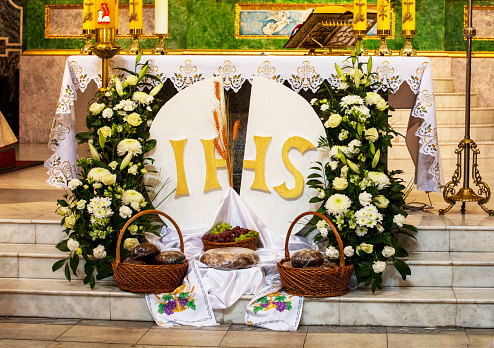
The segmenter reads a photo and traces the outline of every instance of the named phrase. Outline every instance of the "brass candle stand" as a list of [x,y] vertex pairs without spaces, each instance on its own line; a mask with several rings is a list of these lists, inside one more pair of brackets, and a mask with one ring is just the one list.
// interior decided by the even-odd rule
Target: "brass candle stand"
[[387,44],[386,39],[390,34],[390,30],[379,30],[378,29],[377,34],[380,38],[380,43],[379,47],[375,50],[375,55],[385,56],[392,55],[392,51],[388,48]]
[[151,52],[151,54],[160,54],[162,55],[167,54],[167,50],[164,44],[164,34],[154,34],[158,37],[158,41],[156,46]]
[[[470,113],[471,81],[471,55],[472,37],[476,35],[476,29],[472,27],[472,0],[468,1],[468,27],[464,28],[463,33],[467,40],[466,88],[465,125],[465,137],[460,142],[455,152],[457,159],[456,169],[454,173],[451,181],[446,184],[443,190],[443,198],[450,205],[446,208],[438,211],[440,215],[444,215],[458,202],[462,202],[461,211],[462,215],[466,213],[465,206],[466,202],[477,202],[482,209],[491,216],[494,215],[494,210],[489,210],[484,206],[490,199],[491,194],[489,186],[483,181],[478,168],[477,156],[480,152],[477,147],[477,145],[470,137]],[[472,165],[472,176],[474,184],[478,187],[478,194],[475,193],[473,189],[469,187],[470,151],[473,151]],[[455,187],[459,184],[462,174],[462,154],[464,158],[463,166],[464,168],[463,187],[456,192]]]
[[113,28],[97,28],[95,34],[96,42],[91,48],[94,53],[100,58],[102,59],[102,86],[101,91],[105,91],[108,86],[109,76],[109,59],[116,55],[120,51],[121,47],[115,44],[115,40],[116,30]]
[[405,43],[404,47],[400,50],[400,56],[417,56],[417,51],[413,48],[411,40],[415,35],[415,30],[403,30],[402,35],[405,39]]
[[360,48],[360,51],[362,56],[366,56],[368,55],[368,51],[364,48],[363,43],[363,37],[366,35],[367,31],[365,30],[354,30],[353,32],[358,44],[359,44]]
[[85,45],[81,48],[80,53],[84,55],[90,54],[89,55],[93,54],[92,53],[92,49],[91,48],[93,44],[92,43],[92,39],[94,38],[95,34],[95,30],[93,29],[83,29],[83,35],[86,36],[86,40]]
[[143,29],[130,29],[130,33],[133,37],[133,40],[131,45],[127,52],[129,54],[138,54],[142,49],[140,46],[139,42],[139,38],[142,34],[143,33]]

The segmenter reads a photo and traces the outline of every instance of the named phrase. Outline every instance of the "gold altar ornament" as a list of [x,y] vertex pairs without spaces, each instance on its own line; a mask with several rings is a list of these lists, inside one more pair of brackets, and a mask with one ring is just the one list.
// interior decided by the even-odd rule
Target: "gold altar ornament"
[[416,0],[403,0],[402,5],[402,35],[405,39],[405,45],[400,51],[400,56],[416,56],[417,54],[416,50],[413,48],[411,40],[414,35],[415,37],[415,4]]
[[386,42],[386,38],[390,35],[390,29],[391,25],[390,21],[391,11],[391,7],[390,0],[378,0],[377,7],[377,34],[380,38],[380,46],[376,49],[375,54],[384,56],[387,55],[392,55],[392,51],[388,47]]
[[130,0],[129,5],[129,23],[130,33],[133,37],[133,40],[131,46],[126,53],[131,54],[136,54],[143,50],[141,49],[139,42],[139,38],[143,32],[143,18],[142,20],[143,9],[142,0]]
[[[468,18],[468,27],[464,28],[463,34],[467,40],[466,88],[465,123],[465,136],[460,142],[455,152],[457,159],[456,169],[454,173],[451,181],[446,184],[443,190],[443,198],[450,205],[446,208],[438,211],[440,215],[444,215],[458,202],[462,202],[461,211],[462,215],[466,213],[465,202],[477,202],[482,209],[491,216],[494,215],[494,210],[489,210],[484,205],[490,200],[491,194],[489,186],[483,181],[478,168],[478,162],[477,157],[480,152],[476,144],[470,137],[470,108],[471,86],[471,61],[472,39],[476,34],[476,29],[472,27],[472,0],[468,0],[469,13]],[[472,175],[473,181],[479,190],[477,195],[473,189],[469,187],[470,155],[471,150],[473,154],[472,163]],[[463,181],[463,187],[456,192],[455,188],[460,182],[462,175],[462,154],[464,158],[463,165],[464,170]]]
[[353,31],[354,35],[357,40],[357,44],[359,44],[361,48],[361,55],[367,55],[367,51],[363,45],[363,38],[367,32],[367,0],[354,0],[353,25]]
[[93,39],[95,32],[95,6],[94,0],[84,0],[83,5],[83,34],[86,39],[85,45],[81,48],[80,53],[83,54],[91,54],[92,39]]
[[119,0],[115,0],[115,27],[117,36],[119,33],[119,29],[118,31],[119,25],[119,8],[120,8],[119,4]]

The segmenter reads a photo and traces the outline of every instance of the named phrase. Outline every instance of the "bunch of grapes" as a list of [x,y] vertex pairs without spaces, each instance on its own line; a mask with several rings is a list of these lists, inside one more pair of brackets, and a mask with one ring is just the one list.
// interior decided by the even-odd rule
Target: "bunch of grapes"
[[210,233],[213,235],[219,234],[228,229],[231,229],[232,227],[232,226],[226,223],[221,223],[219,224],[218,224],[212,229]]
[[164,311],[166,315],[170,315],[173,314],[173,310],[175,309],[177,304],[175,299],[168,301],[163,308],[163,312]]
[[286,310],[287,308],[287,303],[282,301],[278,302],[279,301],[273,301],[273,304],[276,305],[277,308],[276,309],[280,312],[282,312]]
[[268,307],[268,306],[270,302],[269,300],[267,301],[265,302],[267,303],[262,303],[261,301],[260,305],[263,309],[264,308]]
[[188,298],[183,299],[179,298],[178,297],[178,301],[181,306],[185,306],[188,300]]
[[209,241],[222,243],[242,241],[256,236],[260,234],[255,231],[251,231],[247,229],[237,226],[233,228],[229,224],[223,223],[215,226],[210,234],[203,235],[203,239]]

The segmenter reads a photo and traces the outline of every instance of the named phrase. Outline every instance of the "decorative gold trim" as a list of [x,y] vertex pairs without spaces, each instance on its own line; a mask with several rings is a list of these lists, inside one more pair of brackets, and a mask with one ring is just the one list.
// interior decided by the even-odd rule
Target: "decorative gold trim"
[[[494,10],[494,6],[482,5],[473,5],[471,10]],[[468,28],[468,5],[464,5],[464,28]],[[476,36],[472,37],[472,40],[493,41],[494,41],[494,36],[481,37],[479,36]],[[464,38],[465,42],[467,39],[465,36]]]
[[[168,50],[168,55],[237,55],[250,56],[254,55],[293,56],[305,56],[307,52],[303,50],[212,50],[196,49],[180,50],[174,49],[172,50]],[[28,49],[23,52],[23,55],[28,56],[58,56],[62,55],[67,56],[74,55],[78,55],[80,51],[79,49]],[[466,51],[417,51],[418,56],[425,57],[430,57],[434,58],[439,57],[462,58],[466,57]],[[479,52],[472,52],[472,57],[477,58],[494,58],[494,52],[484,51]],[[330,55],[348,55],[351,51],[340,49],[334,49]],[[151,55],[151,49],[143,49],[143,55]],[[394,51],[392,56],[399,56],[398,51]],[[124,55],[126,51],[122,51],[118,54]]]
[[[66,4],[52,4],[48,5],[45,5],[45,39],[82,39],[86,37],[86,36],[82,34],[72,35],[62,35],[50,34],[50,9],[82,9],[84,5]],[[117,39],[133,38],[133,35],[127,34],[117,34]],[[153,34],[146,34],[141,36],[142,39],[153,39],[158,37]],[[143,4],[143,8],[154,8],[154,4]],[[130,6],[127,4],[119,4],[119,8],[127,8]],[[164,37],[166,39],[170,37],[166,33]]]
[[[277,3],[235,3],[235,39],[289,39],[291,35],[281,35],[277,36],[267,35],[240,35],[240,10],[270,10],[275,11],[283,9],[298,10],[307,10],[311,8],[321,7],[335,5],[342,6],[353,12],[353,4],[335,4],[331,3],[319,4],[299,4]],[[391,6],[392,20],[392,31],[393,35],[389,36],[389,39],[395,39],[396,25],[396,18],[394,9]],[[367,9],[377,10],[377,4],[369,4]],[[370,39],[379,40],[380,36],[365,36],[364,39]]]

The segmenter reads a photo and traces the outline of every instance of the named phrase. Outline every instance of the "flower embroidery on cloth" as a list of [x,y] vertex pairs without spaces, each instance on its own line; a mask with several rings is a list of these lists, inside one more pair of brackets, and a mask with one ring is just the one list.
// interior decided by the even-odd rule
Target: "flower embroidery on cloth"
[[315,93],[324,80],[312,65],[311,65],[309,61],[304,61],[297,69],[297,74],[293,74],[288,80],[292,87],[292,89],[298,92],[302,89],[306,92],[309,88]]
[[[241,74],[237,73],[237,68],[229,60],[225,60],[223,65],[218,68],[219,75],[223,78],[224,82],[224,86],[226,90],[232,88],[236,93],[242,86],[245,78],[241,77]],[[217,74],[213,74],[214,77],[218,76]]]
[[188,310],[196,310],[196,305],[195,301],[197,300],[194,296],[194,291],[195,287],[188,284],[184,284],[179,287],[172,293],[167,293],[159,295],[155,295],[158,300],[159,305],[158,309],[158,313],[165,314],[169,316],[174,314],[174,313],[187,311]]
[[176,89],[179,91],[186,87],[187,87],[194,83],[204,79],[201,73],[197,74],[198,70],[197,66],[193,64],[192,60],[186,60],[183,65],[181,65],[179,69],[180,73],[174,73],[174,75],[171,79]]
[[276,68],[272,65],[270,61],[264,61],[262,65],[257,68],[258,75],[257,76],[266,78],[274,80],[278,82],[283,83],[284,79],[281,79],[280,74],[276,75]]
[[372,82],[380,82],[380,87],[376,90],[390,91],[388,92],[394,93],[398,90],[402,82],[402,79],[400,79],[399,75],[395,75],[395,70],[388,61],[384,61],[380,66],[376,68],[377,78]]

